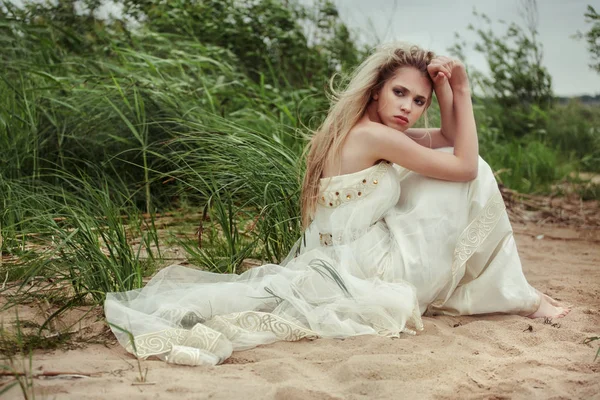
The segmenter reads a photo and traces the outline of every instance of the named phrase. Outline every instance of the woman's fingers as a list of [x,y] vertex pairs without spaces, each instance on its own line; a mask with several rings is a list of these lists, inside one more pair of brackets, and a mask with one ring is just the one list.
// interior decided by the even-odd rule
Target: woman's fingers
[[452,74],[452,69],[446,66],[445,66],[439,71],[442,72],[448,77],[450,77]]
[[433,63],[433,62],[429,64],[427,68],[428,72],[433,79],[439,72],[444,70],[444,66],[442,64],[438,63]]
[[445,82],[446,76],[443,72],[438,72],[436,76],[433,79],[435,85],[439,85]]
[[443,57],[439,57],[441,58],[436,58],[432,60],[428,67],[428,69],[430,68],[435,71],[443,70],[444,71],[449,74],[450,74],[453,67],[453,60]]
[[443,78],[450,78],[451,76],[451,71],[447,66],[439,64],[430,64],[428,67],[428,72],[431,78],[435,82],[437,82],[438,77],[443,80]]
[[[460,60],[444,56],[438,56],[431,61],[428,67],[428,72],[431,78],[436,85],[446,79],[450,80],[455,72],[456,73],[460,74],[464,71],[464,66]],[[440,73],[443,73],[444,77],[437,78]]]
[[465,66],[460,60],[442,56],[438,56],[431,60],[431,61],[427,68],[428,73],[436,87],[441,87],[440,85],[446,78],[451,87],[468,87],[468,79]]

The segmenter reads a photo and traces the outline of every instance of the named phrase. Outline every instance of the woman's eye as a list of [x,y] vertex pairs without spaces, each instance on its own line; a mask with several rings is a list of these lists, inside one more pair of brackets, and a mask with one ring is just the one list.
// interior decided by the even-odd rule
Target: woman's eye
[[416,104],[420,106],[424,105],[426,103],[422,100],[420,99],[416,99],[418,100],[415,100]]
[[403,94],[403,92],[401,90],[395,89],[394,92],[397,96],[402,96]]

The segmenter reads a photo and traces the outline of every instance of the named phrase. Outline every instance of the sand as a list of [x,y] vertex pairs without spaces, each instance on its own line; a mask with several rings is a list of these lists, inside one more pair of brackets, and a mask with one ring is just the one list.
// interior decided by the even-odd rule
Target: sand
[[[552,321],[509,315],[494,315],[453,317],[441,316],[424,318],[425,330],[417,335],[394,339],[372,336],[355,337],[342,340],[316,340],[291,343],[283,342],[235,353],[225,364],[214,367],[188,367],[169,365],[157,360],[142,361],[149,385],[134,385],[138,374],[136,360],[110,339],[104,344],[89,344],[72,350],[36,351],[33,356],[34,373],[53,371],[87,374],[91,375],[79,378],[65,376],[52,379],[34,378],[35,398],[78,399],[114,398],[207,399],[498,399],[600,399],[600,359],[593,361],[600,341],[584,344],[586,338],[600,335],[600,231],[515,224],[514,228],[526,276],[532,285],[553,297],[573,307],[568,317]],[[5,398],[22,398],[21,391],[15,387],[5,394]],[[10,379],[5,377],[0,382],[5,384]]]

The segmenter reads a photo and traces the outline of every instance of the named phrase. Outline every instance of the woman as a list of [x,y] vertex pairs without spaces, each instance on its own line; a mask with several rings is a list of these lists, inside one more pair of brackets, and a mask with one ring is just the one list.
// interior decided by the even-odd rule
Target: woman
[[[569,311],[531,287],[524,277],[502,198],[489,167],[478,156],[478,145],[467,76],[462,63],[404,44],[381,46],[357,68],[345,91],[335,100],[323,124],[311,141],[302,193],[302,219],[307,232],[282,265],[267,264],[236,275],[222,275],[175,266],[163,269],[143,289],[122,293],[108,293],[105,305],[106,316],[121,344],[139,357],[157,356],[169,362],[190,365],[221,363],[233,352],[280,340],[372,334],[391,336],[422,330],[421,316],[424,312],[457,315],[502,312],[537,317],[561,317]],[[429,106],[434,89],[440,104],[442,129],[420,130],[411,128]]]

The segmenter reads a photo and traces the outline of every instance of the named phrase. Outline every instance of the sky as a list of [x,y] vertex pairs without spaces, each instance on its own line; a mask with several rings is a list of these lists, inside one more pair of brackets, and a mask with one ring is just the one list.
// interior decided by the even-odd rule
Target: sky
[[[342,19],[351,29],[360,32],[360,40],[365,43],[374,43],[377,37],[380,41],[399,40],[408,41],[432,50],[438,54],[447,55],[447,49],[456,43],[455,31],[470,43],[477,41],[476,34],[466,29],[470,23],[478,26],[478,18],[472,15],[473,8],[488,15],[493,21],[492,28],[499,36],[506,32],[506,26],[495,22],[500,19],[525,25],[523,9],[521,5],[522,0],[375,0],[334,0]],[[552,77],[554,93],[559,96],[592,95],[600,94],[600,75],[589,68],[591,59],[584,40],[577,40],[572,37],[579,31],[588,32],[592,24],[586,24],[584,16],[588,3],[600,11],[598,0],[538,0],[538,38],[543,47],[543,63]],[[465,63],[484,73],[489,71],[485,58],[473,50],[465,54],[466,58]],[[304,0],[305,4],[314,0]]]

